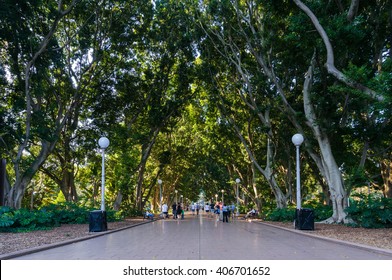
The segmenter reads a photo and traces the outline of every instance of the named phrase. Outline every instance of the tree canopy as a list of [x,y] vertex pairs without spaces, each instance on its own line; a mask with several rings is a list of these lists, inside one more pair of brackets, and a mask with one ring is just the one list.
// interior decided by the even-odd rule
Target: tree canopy
[[385,197],[392,197],[391,103],[392,83],[392,3],[386,0],[368,1],[271,1],[259,0],[193,1],[189,0],[135,1],[99,0],[17,1],[1,0],[0,7],[0,151],[7,164],[4,204],[16,208],[24,207],[34,192],[42,192],[40,205],[54,201],[60,192],[66,200],[96,205],[100,190],[100,156],[97,143],[98,137],[105,136],[111,140],[107,153],[107,196],[109,206],[115,209],[143,208],[147,203],[155,207],[160,204],[158,179],[162,180],[163,200],[169,203],[174,202],[176,190],[188,202],[198,200],[201,191],[209,202],[223,190],[228,202],[234,202],[237,194],[235,179],[240,178],[240,196],[242,204],[253,203],[260,211],[264,207],[284,208],[295,203],[295,149],[290,137],[296,133],[304,134],[305,141],[301,148],[302,198],[333,206],[332,222],[346,221],[344,209],[351,193],[367,188]]

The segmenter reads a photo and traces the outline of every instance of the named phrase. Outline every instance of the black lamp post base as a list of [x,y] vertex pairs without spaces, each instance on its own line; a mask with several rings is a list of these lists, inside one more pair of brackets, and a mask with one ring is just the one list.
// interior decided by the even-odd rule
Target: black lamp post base
[[312,209],[303,208],[301,209],[296,209],[295,222],[295,229],[304,230],[314,230],[314,213]]
[[106,231],[107,229],[107,216],[106,211],[96,210],[89,212],[89,232],[97,232]]

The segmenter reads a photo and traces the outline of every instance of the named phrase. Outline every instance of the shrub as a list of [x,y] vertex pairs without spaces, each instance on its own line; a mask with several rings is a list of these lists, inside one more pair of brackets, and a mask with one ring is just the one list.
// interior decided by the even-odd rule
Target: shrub
[[284,208],[280,209],[274,209],[266,212],[265,214],[265,218],[266,220],[284,222],[289,221],[293,221],[295,217],[295,209],[291,208]]
[[30,211],[27,209],[20,209],[15,211],[14,212],[14,219],[15,223],[14,223],[13,227],[28,228],[34,228],[36,225],[36,217],[35,213]]
[[0,207],[0,229],[3,228],[7,228],[13,225],[15,221],[14,222],[14,217],[12,211],[13,210],[9,207]]
[[[7,207],[0,207],[0,232],[13,232],[28,231],[40,229],[46,229],[61,225],[62,224],[80,224],[89,223],[89,213],[92,209],[77,205],[76,203],[65,202],[63,203],[49,205],[37,210],[32,211],[28,209],[21,209],[17,210]],[[124,216],[123,212],[108,210],[107,212],[107,221],[110,222],[122,220]],[[134,214],[139,214],[136,210],[131,213]]]
[[54,223],[58,225],[63,224],[77,224],[88,223],[88,215],[89,209],[78,205],[72,202],[64,202],[62,203],[49,205],[42,208],[41,211],[53,213]]
[[[293,221],[295,218],[296,209],[292,206],[289,207],[281,209],[274,209],[266,212],[265,217],[266,220],[284,222]],[[302,208],[308,208],[313,210],[314,218],[315,221],[321,221],[326,219],[332,216],[332,208],[331,206],[311,204],[311,205],[305,203]]]
[[327,219],[331,217],[333,213],[332,206],[325,205],[319,204],[312,204],[310,205],[306,203],[304,203],[303,208],[308,208],[313,209],[314,215],[314,220],[317,221],[322,221]]
[[51,213],[42,213],[39,211],[31,211],[27,209],[23,209],[15,210],[8,208],[7,210],[3,209],[0,212],[1,213],[0,220],[0,231],[4,232],[5,231],[11,232],[28,231],[36,229],[45,229],[53,227],[53,221]]
[[121,213],[117,211],[112,210],[108,210],[107,212],[106,210],[107,218],[107,222],[113,222],[122,220],[124,218],[122,214],[123,213]]
[[131,209],[124,210],[120,210],[119,213],[122,217],[136,217],[141,216],[143,215],[142,211],[139,210],[135,208],[131,208]]
[[357,224],[358,226],[366,228],[392,228],[392,199],[388,198],[368,196],[359,194],[355,195],[357,199],[353,200],[350,204],[345,210],[349,217],[353,219]]

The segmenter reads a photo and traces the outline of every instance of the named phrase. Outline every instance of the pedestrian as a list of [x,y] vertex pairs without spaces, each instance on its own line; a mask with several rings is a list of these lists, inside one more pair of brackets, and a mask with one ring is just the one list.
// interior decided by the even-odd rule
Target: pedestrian
[[234,221],[235,214],[236,208],[235,204],[233,202],[232,205],[229,207],[231,207],[232,219]]
[[198,204],[196,204],[196,209],[197,215],[199,215],[200,205]]
[[220,212],[220,208],[219,204],[216,204],[215,207],[215,212],[217,220],[218,222],[219,220]]
[[223,201],[219,202],[220,213],[219,214],[219,220],[222,221],[223,219],[223,202],[221,202]]
[[184,219],[184,215],[185,211],[183,204],[182,203],[181,217],[181,219]]
[[204,208],[204,209],[207,214],[207,216],[209,216],[210,208],[209,204],[207,203]]
[[173,219],[177,219],[177,204],[175,203],[172,205]]
[[226,204],[223,204],[222,208],[223,216],[223,222],[227,222],[228,224],[228,214],[229,216],[228,208]]
[[181,219],[184,219],[183,208],[182,210],[181,204],[178,204],[177,209],[177,215],[181,215]]
[[195,203],[192,203],[191,207],[192,215],[195,215]]
[[227,219],[230,220],[231,216],[231,206],[230,205],[226,205],[227,211]]
[[165,202],[162,206],[162,210],[163,218],[168,218],[168,206]]

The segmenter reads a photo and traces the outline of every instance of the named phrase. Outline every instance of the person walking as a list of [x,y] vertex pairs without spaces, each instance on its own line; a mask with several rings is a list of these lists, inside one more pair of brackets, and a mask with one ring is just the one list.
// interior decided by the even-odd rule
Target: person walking
[[228,217],[229,213],[228,208],[226,204],[223,204],[222,208],[223,216],[223,222],[229,223],[228,222]]
[[195,203],[192,203],[191,206],[192,215],[195,215]]
[[215,208],[215,212],[217,220],[218,222],[219,220],[220,212],[220,208],[219,204],[216,204]]
[[166,218],[168,218],[168,206],[165,202],[162,206],[162,212],[164,220]]
[[220,221],[223,221],[223,203],[221,202],[219,202],[219,207],[220,211],[219,218]]
[[177,204],[175,203],[172,205],[173,219],[177,219]]
[[235,211],[236,211],[236,207],[234,203],[233,202],[231,206],[229,206],[231,209],[231,211],[232,220],[233,222],[236,216]]
[[178,204],[177,209],[177,215],[181,215],[181,219],[184,219],[183,208],[182,210],[181,204]]
[[226,205],[227,211],[227,220],[230,221],[231,215],[231,205]]
[[208,217],[209,217],[210,207],[211,206],[207,203],[204,207],[205,212],[206,212]]
[[199,215],[200,205],[198,204],[196,204],[196,211],[197,215]]
[[181,212],[181,219],[184,219],[185,209],[184,210],[184,206],[182,203],[182,205],[181,209],[182,207]]

